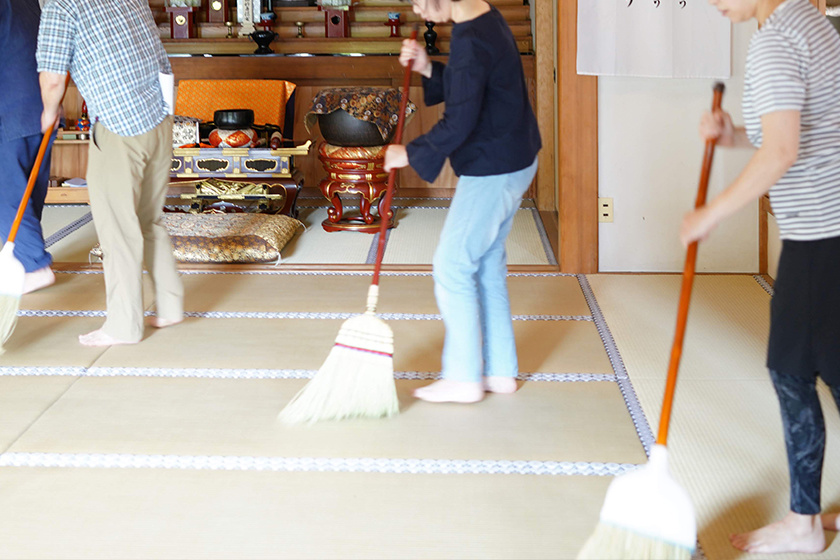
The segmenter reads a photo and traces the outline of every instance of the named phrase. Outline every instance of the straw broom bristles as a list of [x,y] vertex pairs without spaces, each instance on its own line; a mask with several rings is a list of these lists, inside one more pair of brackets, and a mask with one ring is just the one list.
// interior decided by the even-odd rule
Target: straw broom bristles
[[669,473],[667,448],[656,443],[651,449],[648,463],[633,471],[615,478],[609,486],[601,512],[599,524],[578,555],[578,560],[620,559],[627,560],[689,560],[696,546],[696,520],[693,506],[689,495]]
[[393,416],[400,411],[393,374],[393,333],[386,323],[374,314],[378,292],[378,285],[372,285],[369,290],[367,312],[349,319],[343,323],[333,347],[324,363],[316,374],[280,413],[279,419],[288,424],[312,423],[319,421],[355,418],[376,418]]
[[692,551],[676,544],[669,543],[631,532],[625,529],[603,523],[599,523],[595,530],[578,555],[578,560],[626,560],[630,558],[650,560],[690,560]]

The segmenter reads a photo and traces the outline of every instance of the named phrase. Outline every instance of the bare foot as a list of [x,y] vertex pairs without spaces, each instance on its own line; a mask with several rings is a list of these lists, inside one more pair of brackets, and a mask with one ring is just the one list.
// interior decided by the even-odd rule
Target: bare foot
[[441,403],[447,402],[464,403],[474,403],[483,399],[484,393],[484,389],[481,382],[461,382],[446,380],[439,380],[432,384],[421,388],[415,389],[413,395],[417,398],[428,402]]
[[825,537],[820,517],[816,515],[805,515],[789,512],[782,520],[753,531],[746,533],[730,535],[730,541],[734,547],[746,552],[755,553],[789,553],[793,552],[808,553],[820,553],[826,548]]
[[49,286],[55,283],[55,275],[49,266],[47,266],[32,272],[25,274],[24,280],[23,295]]
[[132,344],[139,342],[140,341],[127,341],[119,340],[105,333],[100,328],[87,334],[79,335],[79,341],[82,345],[87,346],[95,347]]
[[824,529],[837,532],[836,531],[840,530],[840,526],[838,526],[838,522],[840,522],[840,514],[836,513],[832,513],[828,514],[823,514],[821,517],[821,522]]
[[183,321],[183,317],[176,319],[165,319],[159,318],[155,316],[148,319],[148,324],[155,328],[164,328],[178,324]]
[[490,376],[484,377],[484,389],[486,392],[506,394],[510,394],[516,392],[518,388],[516,377]]

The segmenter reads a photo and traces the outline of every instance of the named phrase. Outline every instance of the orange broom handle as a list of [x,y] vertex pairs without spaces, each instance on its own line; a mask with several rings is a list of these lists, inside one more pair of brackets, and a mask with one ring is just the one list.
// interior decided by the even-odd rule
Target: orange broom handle
[[[34,164],[29,176],[27,186],[24,192],[15,217],[6,241],[10,243],[14,241],[33,190],[35,182],[39,173],[51,135],[52,129],[44,133]],[[65,82],[65,93],[69,83],[70,77],[68,72]],[[57,122],[59,117],[55,117]],[[53,128],[56,125],[54,121]]]
[[[394,189],[396,174],[397,169],[392,169],[389,173],[385,196],[380,217],[381,222],[372,285],[378,285],[382,262],[384,254],[388,225],[390,221],[388,218]],[[397,128],[395,133],[394,144],[401,144],[405,119],[405,113],[407,108],[411,75],[411,70],[415,59],[411,59],[405,69],[404,79],[399,111]],[[411,40],[416,40],[418,32],[418,26],[415,24],[410,37]]]
[[[693,284],[698,246],[698,242],[694,241],[689,245],[682,277],[682,284],[677,317],[677,322],[670,360],[659,426],[659,431],[656,443],[665,446],[667,441],[670,420],[687,319]],[[705,144],[705,151],[696,201],[695,208],[700,208],[705,204],[709,178],[716,143],[716,139],[708,139]],[[720,110],[724,86],[719,82],[714,85],[713,112]]]

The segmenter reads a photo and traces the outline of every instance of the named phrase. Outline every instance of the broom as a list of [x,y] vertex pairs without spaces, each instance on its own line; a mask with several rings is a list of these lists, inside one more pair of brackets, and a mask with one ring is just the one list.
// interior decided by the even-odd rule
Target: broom
[[[323,365],[316,374],[279,414],[280,420],[287,424],[310,423],[326,420],[339,420],[349,418],[367,418],[390,417],[400,412],[393,372],[393,333],[389,326],[375,315],[379,292],[379,278],[385,245],[396,174],[393,168],[389,174],[382,210],[376,259],[372,283],[368,292],[366,312],[345,321],[339,332],[335,343]],[[395,144],[401,144],[413,59],[406,67],[395,140]],[[417,25],[411,33],[411,41],[417,37]]]
[[[5,352],[4,345],[13,332],[17,321],[17,315],[25,281],[25,270],[23,266],[14,255],[15,240],[33,189],[50,140],[52,128],[44,133],[34,164],[29,176],[27,186],[23,195],[6,241],[0,253],[0,356]],[[65,90],[70,78],[68,74]]]
[[[670,475],[666,445],[673,401],[695,270],[698,242],[689,244],[683,273],[676,328],[671,354],[657,440],[651,451],[647,465],[613,480],[607,491],[598,526],[578,555],[579,560],[625,559],[654,560],[689,559],[696,548],[696,521],[693,507],[688,494]],[[705,205],[706,195],[716,140],[706,140],[704,157],[695,208]],[[720,109],[724,86],[718,82],[714,87],[713,111]]]

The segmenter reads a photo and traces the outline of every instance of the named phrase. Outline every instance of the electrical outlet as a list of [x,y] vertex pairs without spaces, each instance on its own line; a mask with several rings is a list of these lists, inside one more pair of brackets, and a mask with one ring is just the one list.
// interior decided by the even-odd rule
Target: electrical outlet
[[611,223],[614,221],[613,210],[613,198],[601,197],[598,200],[599,222],[606,223]]

